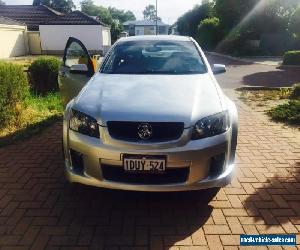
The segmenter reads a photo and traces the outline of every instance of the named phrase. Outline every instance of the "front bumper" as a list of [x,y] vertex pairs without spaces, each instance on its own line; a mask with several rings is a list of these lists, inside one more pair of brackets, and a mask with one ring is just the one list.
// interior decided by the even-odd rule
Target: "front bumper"
[[129,190],[134,191],[160,192],[165,192],[186,191],[206,189],[217,187],[222,187],[227,185],[230,183],[233,176],[235,165],[233,164],[228,166],[225,172],[224,172],[216,178],[212,178],[208,177],[200,181],[191,184],[185,183],[172,184],[150,185],[135,184],[135,185],[123,183],[118,183],[105,180],[99,180],[93,177],[87,175],[83,176],[76,174],[69,170],[66,171],[66,175],[69,181],[72,182],[77,183],[104,188],[113,189]]
[[[100,133],[102,138],[98,139],[83,135],[75,132],[68,129],[66,120],[64,123],[64,142],[65,164],[66,174],[69,181],[103,188],[155,192],[183,191],[205,189],[216,187],[222,187],[230,183],[234,172],[234,163],[235,145],[232,145],[232,129],[228,130],[226,133],[205,139],[194,141],[187,141],[190,132],[187,129],[180,140],[171,144],[145,145],[137,145],[120,143],[111,139],[104,127]],[[169,183],[152,184],[138,183],[127,183],[121,180],[117,181],[108,179],[103,176],[102,166],[109,166],[112,168],[122,168],[123,158],[123,154],[152,155],[164,155],[167,159],[167,168],[172,169],[176,169],[189,168],[187,179],[181,182]],[[217,173],[211,174],[212,162],[213,158],[220,155],[224,155],[224,160],[220,169]],[[71,156],[70,151],[78,152],[81,156],[82,162],[82,171],[77,171]]]

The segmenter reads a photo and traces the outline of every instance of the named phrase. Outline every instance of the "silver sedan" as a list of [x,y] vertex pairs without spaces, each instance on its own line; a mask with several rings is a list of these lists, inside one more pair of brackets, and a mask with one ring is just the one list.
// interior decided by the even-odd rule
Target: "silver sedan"
[[106,55],[99,69],[95,60],[80,41],[71,37],[66,46],[63,63],[59,73],[59,82],[63,99],[66,104],[63,126],[63,142],[66,173],[69,181],[105,188],[144,191],[179,191],[205,189],[224,186],[230,183],[235,167],[234,163],[237,140],[238,114],[235,104],[223,93],[213,74],[226,72],[225,66],[216,64],[211,67],[199,45],[192,38],[176,36],[138,36],[121,39],[115,43]]

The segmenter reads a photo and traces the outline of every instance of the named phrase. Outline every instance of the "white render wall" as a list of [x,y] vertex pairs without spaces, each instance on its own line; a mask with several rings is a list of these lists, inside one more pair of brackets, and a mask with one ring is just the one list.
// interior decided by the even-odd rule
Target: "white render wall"
[[136,36],[140,35],[144,35],[144,26],[135,26],[135,34]]
[[26,26],[12,25],[6,25],[0,24],[0,58],[7,58],[11,57],[22,56],[27,54],[27,43],[26,30]]
[[[52,51],[57,52],[64,51],[66,43],[69,37],[74,37],[80,40],[86,47],[89,50],[99,51],[99,50],[103,51],[104,49],[102,29],[103,27],[100,25],[41,25],[39,26],[41,42],[42,50],[48,53]],[[111,43],[110,40],[109,38],[109,43]],[[110,37],[110,30],[109,35]]]

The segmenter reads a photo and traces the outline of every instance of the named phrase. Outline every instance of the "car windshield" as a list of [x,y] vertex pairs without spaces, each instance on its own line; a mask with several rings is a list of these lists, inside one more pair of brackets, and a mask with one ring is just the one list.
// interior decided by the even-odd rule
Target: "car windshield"
[[102,73],[111,74],[202,74],[207,72],[206,67],[195,45],[192,41],[129,41],[125,42],[121,42],[114,47],[104,64],[102,68]]

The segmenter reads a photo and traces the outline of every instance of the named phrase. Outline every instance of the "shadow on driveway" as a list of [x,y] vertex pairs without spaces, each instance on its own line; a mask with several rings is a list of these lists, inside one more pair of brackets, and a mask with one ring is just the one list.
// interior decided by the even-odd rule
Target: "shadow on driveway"
[[254,86],[275,87],[289,87],[298,82],[300,82],[300,69],[294,69],[291,68],[287,69],[278,69],[275,71],[259,72],[243,76],[243,81],[245,85]]
[[[256,222],[263,220],[265,222],[267,229],[277,225],[282,225],[285,229],[286,224],[290,233],[298,233],[297,229],[291,225],[291,220],[299,220],[300,216],[300,204],[299,200],[300,194],[300,161],[296,162],[294,167],[290,168],[285,168],[289,172],[284,174],[277,174],[273,177],[268,179],[268,183],[256,189],[257,190],[246,199],[244,205],[252,214],[257,215],[257,217],[254,217]],[[297,224],[294,221],[293,224]]]

